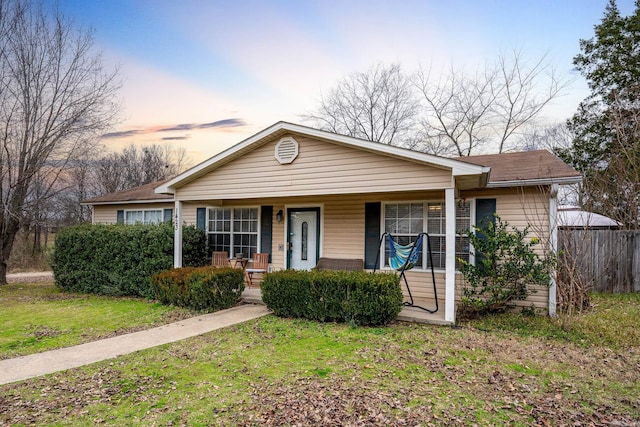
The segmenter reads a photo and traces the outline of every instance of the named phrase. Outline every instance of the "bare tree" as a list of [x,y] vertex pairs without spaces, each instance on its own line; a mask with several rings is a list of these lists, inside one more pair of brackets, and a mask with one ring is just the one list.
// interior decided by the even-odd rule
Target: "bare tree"
[[169,178],[175,176],[189,165],[189,160],[183,147],[175,148],[167,144],[163,145],[154,144],[140,147],[131,144],[118,153],[109,153],[98,159],[95,163],[95,173],[96,194],[104,194],[123,190]]
[[472,75],[451,69],[449,74],[434,81],[432,69],[420,69],[415,78],[415,83],[421,95],[424,112],[422,121],[421,150],[439,154],[453,154],[464,156],[475,154],[479,150],[490,145],[492,151],[501,153],[515,147],[526,126],[531,125],[549,103],[561,95],[568,82],[557,74],[544,56],[534,63],[527,63],[521,52],[514,51],[509,55],[501,54],[495,63],[487,65]]
[[412,135],[418,106],[410,79],[403,74],[399,64],[392,64],[388,66],[379,63],[365,72],[351,74],[339,82],[326,96],[322,96],[319,106],[315,112],[302,116],[303,120],[310,122],[318,128],[340,134],[393,145],[401,145]]
[[6,283],[7,264],[16,235],[27,212],[59,190],[58,180],[72,160],[90,149],[97,135],[105,131],[113,122],[117,110],[113,102],[118,86],[115,71],[105,74],[100,55],[93,54],[93,39],[91,33],[77,28],[57,11],[52,14],[46,13],[42,7],[28,0],[0,0],[0,201],[2,208],[0,215],[0,284]]

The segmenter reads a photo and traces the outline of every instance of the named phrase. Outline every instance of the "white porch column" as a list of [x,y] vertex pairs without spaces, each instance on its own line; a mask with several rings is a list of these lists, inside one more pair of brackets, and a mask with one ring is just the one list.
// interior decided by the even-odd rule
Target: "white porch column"
[[176,199],[174,209],[174,268],[178,268],[182,267],[182,240],[183,242],[182,233],[182,202],[177,200]]
[[[549,250],[558,255],[558,239],[557,216],[557,202],[558,184],[552,184],[550,189],[549,204],[549,234],[550,232],[549,241],[550,245]],[[557,295],[556,270],[553,270],[550,275],[550,282],[548,308],[549,316],[554,317],[556,316]]]
[[446,229],[446,258],[445,281],[445,321],[455,323],[455,243],[456,223],[455,188],[447,188],[445,191],[445,207]]

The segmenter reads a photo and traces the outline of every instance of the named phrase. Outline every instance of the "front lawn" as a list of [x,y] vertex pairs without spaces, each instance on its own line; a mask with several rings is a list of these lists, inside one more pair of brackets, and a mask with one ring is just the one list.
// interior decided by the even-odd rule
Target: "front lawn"
[[176,425],[203,426],[216,425],[391,426],[418,425],[629,425],[640,422],[640,356],[638,344],[623,337],[613,338],[615,342],[598,338],[605,327],[591,327],[606,315],[619,324],[626,324],[638,301],[632,297],[629,309],[599,313],[613,297],[603,296],[597,309],[585,316],[588,327],[575,320],[571,334],[532,333],[534,322],[549,332],[556,321],[544,318],[504,318],[493,323],[469,323],[457,328],[399,323],[383,328],[353,328],[343,324],[324,324],[269,316],[190,339],[46,377],[0,387],[0,424],[104,425]]
[[73,345],[156,326],[185,318],[192,315],[186,310],[169,307],[139,298],[118,298],[61,292],[53,283],[16,283],[0,286],[0,359],[9,358]]

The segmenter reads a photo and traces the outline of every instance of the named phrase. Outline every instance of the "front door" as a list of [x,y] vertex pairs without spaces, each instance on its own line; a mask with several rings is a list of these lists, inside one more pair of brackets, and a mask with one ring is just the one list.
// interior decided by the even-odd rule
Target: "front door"
[[288,210],[288,236],[287,267],[291,269],[304,270],[309,270],[317,264],[319,254],[320,232],[320,208],[295,208]]

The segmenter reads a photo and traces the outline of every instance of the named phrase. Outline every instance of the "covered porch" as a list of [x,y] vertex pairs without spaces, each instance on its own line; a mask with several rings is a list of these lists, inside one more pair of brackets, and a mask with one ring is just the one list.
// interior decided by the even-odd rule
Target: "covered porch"
[[[433,310],[436,305],[436,293],[438,310],[432,314],[417,308],[405,307],[402,314],[403,319],[450,325],[455,322],[455,290],[456,278],[455,265],[456,205],[455,192],[453,188],[440,191],[410,191],[391,193],[353,194],[236,200],[230,199],[193,202],[175,202],[175,236],[181,236],[181,223],[199,223],[209,236],[213,235],[217,226],[213,218],[219,215],[221,209],[229,214],[233,224],[235,216],[246,215],[248,209],[252,209],[250,216],[255,218],[255,246],[248,250],[246,246],[210,247],[210,250],[227,250],[231,258],[235,252],[252,253],[269,253],[270,259],[268,270],[297,269],[308,270],[315,267],[320,257],[343,259],[362,259],[366,271],[390,271],[390,267],[385,267],[385,245],[378,247],[380,237],[391,218],[385,218],[385,206],[395,207],[401,204],[416,206],[424,211],[425,218],[420,224],[420,231],[427,226],[427,209],[437,207],[439,211],[442,233],[439,237],[441,245],[438,256],[440,267],[436,267],[435,293],[430,269],[419,267],[406,273],[415,305]],[[245,291],[254,298],[260,293],[259,286],[261,275],[255,275],[254,288]],[[175,253],[176,267],[181,265],[181,246],[176,238]],[[403,280],[401,285],[405,301],[409,301],[409,296]],[[216,242],[221,240],[212,238],[209,242]]]

